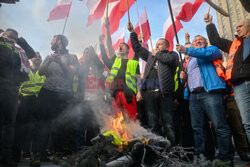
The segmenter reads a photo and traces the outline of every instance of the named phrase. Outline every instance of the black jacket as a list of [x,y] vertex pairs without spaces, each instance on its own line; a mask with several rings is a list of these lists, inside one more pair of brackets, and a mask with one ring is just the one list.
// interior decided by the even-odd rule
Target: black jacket
[[7,88],[11,89],[14,87],[19,86],[20,82],[24,81],[26,79],[27,75],[25,72],[20,72],[21,64],[21,60],[19,54],[19,52],[13,47],[8,47],[3,37],[0,37],[0,88]]
[[[235,55],[233,68],[232,73],[232,77],[231,81],[233,84],[237,84],[242,82],[246,80],[250,80],[250,56],[247,57],[245,61],[243,61],[243,41],[242,44],[239,48]],[[227,53],[229,53],[229,50],[231,46],[232,42],[231,40],[228,40],[220,37],[214,24],[208,24],[206,28],[208,37],[211,44],[218,47],[218,48]]]
[[[134,32],[130,34],[130,37],[133,49],[135,53],[135,56],[138,56],[144,60],[148,62],[147,63],[144,74],[144,79],[147,79],[151,71],[153,65],[156,60],[158,60],[159,64],[157,72],[158,72],[158,76],[160,87],[163,96],[164,94],[173,95],[174,93],[174,88],[175,86],[174,81],[174,77],[176,70],[176,63],[178,59],[178,55],[177,53],[173,51],[159,52],[154,56],[152,56],[151,52],[141,46],[138,40],[137,36],[138,35]],[[145,85],[145,83],[146,82],[142,83],[142,88],[144,83]]]

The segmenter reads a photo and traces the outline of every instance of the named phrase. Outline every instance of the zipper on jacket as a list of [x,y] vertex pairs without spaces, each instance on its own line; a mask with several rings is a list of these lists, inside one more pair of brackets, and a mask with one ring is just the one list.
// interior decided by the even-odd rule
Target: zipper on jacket
[[198,64],[200,67],[199,69],[201,69],[201,72],[203,76],[205,84],[207,94],[208,92],[209,94],[208,87],[207,86],[205,77],[200,63],[198,59],[196,59]]

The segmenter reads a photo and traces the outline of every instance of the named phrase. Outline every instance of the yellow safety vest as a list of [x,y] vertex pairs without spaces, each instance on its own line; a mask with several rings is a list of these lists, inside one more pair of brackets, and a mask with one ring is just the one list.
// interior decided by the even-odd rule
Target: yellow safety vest
[[174,78],[175,86],[175,92],[178,90],[179,86],[178,74],[179,70],[179,66],[177,66],[176,71]]
[[46,78],[45,76],[41,76],[38,74],[38,70],[34,75],[31,69],[30,72],[28,76],[29,76],[29,80],[28,81],[24,81],[22,84],[19,89],[19,94],[22,94],[24,96],[29,96],[33,95],[38,96],[39,92],[43,85]]
[[[126,84],[136,95],[137,91],[137,85],[136,74],[136,70],[138,66],[138,62],[137,60],[133,60],[129,59],[127,65],[125,76]],[[118,73],[119,70],[121,66],[122,60],[121,58],[117,57],[116,57],[115,61],[109,74],[106,80],[106,82],[113,82]]]

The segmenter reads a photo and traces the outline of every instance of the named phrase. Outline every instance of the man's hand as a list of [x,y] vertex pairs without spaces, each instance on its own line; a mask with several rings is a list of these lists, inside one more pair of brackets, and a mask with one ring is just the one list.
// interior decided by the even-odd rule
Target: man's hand
[[208,13],[207,12],[204,16],[204,21],[207,25],[212,23],[212,16]]
[[190,43],[190,37],[189,33],[186,32],[185,35],[185,39],[186,43]]
[[152,51],[152,56],[155,56],[159,51],[160,50],[156,49]]
[[180,74],[180,79],[182,79],[185,83],[187,80],[187,73],[183,71],[181,71]]
[[181,53],[186,53],[186,48],[183,46],[179,44],[176,44],[176,50]]
[[130,33],[134,32],[134,30],[133,26],[131,22],[128,22],[127,28],[130,32]]
[[141,95],[141,92],[139,91],[136,96],[136,101],[138,102],[142,100],[143,99]]
[[143,33],[140,33],[138,36],[138,40],[141,42],[143,42],[144,37]]

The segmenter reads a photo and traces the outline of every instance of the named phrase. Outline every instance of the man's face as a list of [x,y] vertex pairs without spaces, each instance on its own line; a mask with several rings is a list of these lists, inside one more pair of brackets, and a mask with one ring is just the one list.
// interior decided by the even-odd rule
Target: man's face
[[16,42],[17,42],[18,38],[18,35],[12,31],[6,31],[4,34],[10,39]]
[[207,43],[204,37],[200,36],[198,36],[194,38],[193,43],[193,47],[195,48],[199,48],[206,47]]
[[169,46],[167,46],[167,44],[165,40],[158,40],[156,46],[156,50],[162,51],[167,50],[168,50]]
[[127,47],[124,43],[120,43],[119,46],[118,54],[121,55],[127,55],[129,53],[129,49]]
[[240,21],[238,24],[237,22],[236,29],[237,33],[240,38],[246,38],[250,36],[250,26],[249,21],[245,20]]
[[57,36],[54,36],[51,43],[51,48],[53,51],[57,51],[58,49],[58,41]]
[[90,56],[89,48],[86,48],[83,53],[83,57],[87,60],[91,57]]
[[36,53],[36,56],[31,59],[32,63],[37,64],[35,65],[40,65],[42,63],[42,59],[39,53]]

